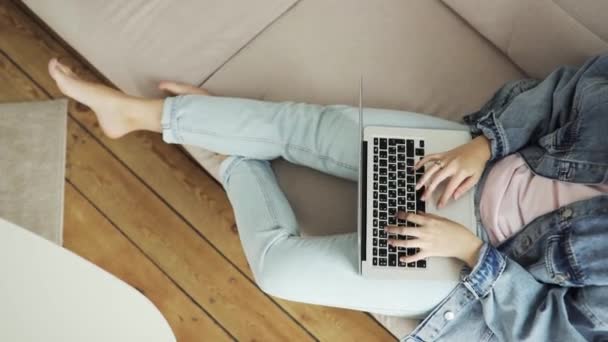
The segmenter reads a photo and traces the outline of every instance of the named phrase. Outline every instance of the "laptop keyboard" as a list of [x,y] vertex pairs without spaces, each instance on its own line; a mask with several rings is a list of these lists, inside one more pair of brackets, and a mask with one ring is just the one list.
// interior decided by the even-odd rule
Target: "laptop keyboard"
[[423,191],[415,191],[415,185],[424,172],[424,168],[414,171],[414,164],[424,156],[424,141],[419,139],[382,138],[375,137],[373,143],[373,212],[372,265],[379,267],[417,268],[426,268],[426,260],[422,259],[415,262],[405,263],[398,260],[404,256],[417,254],[419,248],[392,247],[388,245],[388,238],[403,240],[413,239],[413,237],[389,234],[383,228],[389,225],[416,227],[417,225],[396,218],[397,211],[412,212],[425,212],[425,203],[419,199]]

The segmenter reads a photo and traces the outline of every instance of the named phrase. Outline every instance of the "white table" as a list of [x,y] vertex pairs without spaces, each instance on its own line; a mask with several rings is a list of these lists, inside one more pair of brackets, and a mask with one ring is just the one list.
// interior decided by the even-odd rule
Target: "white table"
[[167,322],[158,310],[147,298],[125,283],[95,265],[68,251],[20,227],[0,219],[0,327],[0,341],[23,342],[46,341],[55,342],[97,342],[120,341],[173,342],[175,338]]

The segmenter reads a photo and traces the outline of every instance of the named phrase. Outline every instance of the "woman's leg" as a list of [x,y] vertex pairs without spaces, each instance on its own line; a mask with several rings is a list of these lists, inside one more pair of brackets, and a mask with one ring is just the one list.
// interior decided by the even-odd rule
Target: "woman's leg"
[[[221,154],[241,156],[254,159],[269,160],[281,157],[295,164],[304,165],[328,174],[353,180],[357,180],[359,138],[358,108],[340,105],[324,106],[301,103],[282,102],[278,103],[234,98],[190,95],[169,98],[165,99],[162,117],[163,138],[166,142],[199,146]],[[427,115],[389,110],[365,108],[365,125],[389,125],[425,128],[466,129],[463,125]]]
[[[268,162],[250,158],[275,158],[281,156],[295,163],[307,165],[325,172],[350,179],[356,179],[359,141],[357,109],[343,106],[321,106],[285,103],[276,104],[258,101],[197,96],[176,97],[165,101],[136,99],[96,84],[82,84],[82,80],[64,79],[64,75],[57,75],[60,87],[66,94],[92,107],[106,123],[104,131],[113,129],[116,137],[132,130],[144,129],[163,132],[166,141],[198,145],[221,153],[245,156],[230,158],[223,163],[223,182],[235,211],[242,244],[257,281],[262,289],[274,295],[296,301],[355,309],[387,314],[419,317],[424,315],[452,290],[455,284],[424,281],[371,280],[360,277],[357,272],[357,239],[355,234],[303,238],[299,236],[298,227],[291,208],[277,184]],[[428,116],[411,113],[366,109],[366,125],[398,125],[429,128],[464,129],[461,125]]]
[[234,209],[241,242],[257,283],[262,290],[274,296],[294,301],[352,309],[384,314],[422,318],[455,287],[456,282],[375,280],[360,277],[357,270],[357,233],[317,237],[300,237],[296,220],[287,200],[278,185],[268,161],[234,157],[227,160],[227,166],[223,175],[223,182]]

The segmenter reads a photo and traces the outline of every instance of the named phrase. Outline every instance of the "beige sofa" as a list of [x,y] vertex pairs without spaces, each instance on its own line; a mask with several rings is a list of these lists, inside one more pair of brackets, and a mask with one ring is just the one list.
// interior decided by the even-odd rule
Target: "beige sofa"
[[[75,0],[24,0],[25,4],[113,82],[127,92],[142,95],[156,95],[155,84],[159,79],[174,79],[202,85],[219,94],[273,100],[356,104],[359,75],[365,76],[365,106],[400,109],[428,113],[455,120],[480,106],[505,81],[525,77],[542,77],[560,64],[577,64],[608,48],[607,1],[587,0],[267,0],[260,1],[234,0],[186,0],[177,2],[140,0],[79,1]],[[324,234],[355,229],[355,188],[354,184],[276,160],[274,168],[304,230],[310,234]],[[385,317],[378,317],[396,336],[403,336],[417,322]],[[187,147],[202,166],[214,173],[218,167],[210,152]],[[325,196],[313,196],[321,191]]]

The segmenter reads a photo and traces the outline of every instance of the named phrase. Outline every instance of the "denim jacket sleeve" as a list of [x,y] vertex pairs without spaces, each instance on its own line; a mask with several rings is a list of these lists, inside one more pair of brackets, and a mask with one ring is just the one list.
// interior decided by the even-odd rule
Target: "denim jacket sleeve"
[[584,83],[580,80],[588,80],[601,74],[605,77],[608,70],[608,54],[591,59],[579,69],[565,66],[556,70],[542,81],[527,79],[509,82],[496,92],[492,99],[478,111],[464,117],[464,122],[469,125],[474,136],[483,134],[490,140],[492,154],[491,159],[496,160],[518,151],[525,146],[561,129],[567,129],[566,124],[572,121],[578,113],[576,108],[584,91]]
[[[588,341],[608,336],[608,329],[604,305],[608,299],[608,290],[605,286],[565,287],[540,282],[518,263],[503,254],[490,244],[485,243],[480,251],[479,259],[471,272],[463,279],[463,283],[482,304],[484,321],[500,341]],[[604,317],[598,317],[593,312],[604,313]]]

